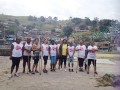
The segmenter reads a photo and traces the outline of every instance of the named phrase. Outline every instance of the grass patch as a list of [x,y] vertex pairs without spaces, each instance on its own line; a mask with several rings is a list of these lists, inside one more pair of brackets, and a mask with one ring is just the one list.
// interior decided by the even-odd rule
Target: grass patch
[[113,74],[105,74],[105,75],[99,78],[96,78],[97,83],[98,82],[96,87],[104,87],[111,86],[116,87],[120,86],[120,75],[116,76]]

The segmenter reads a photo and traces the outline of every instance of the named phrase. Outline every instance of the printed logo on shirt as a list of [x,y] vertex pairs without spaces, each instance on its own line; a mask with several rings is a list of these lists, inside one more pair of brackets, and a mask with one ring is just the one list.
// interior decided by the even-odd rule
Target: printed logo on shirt
[[85,49],[82,47],[80,47],[80,50],[83,51]]
[[52,47],[53,52],[55,49],[55,47]]
[[49,48],[47,46],[46,48],[47,52]]
[[22,48],[20,46],[16,46],[16,50],[18,50]]
[[70,48],[70,52],[73,52],[75,50],[71,49]]

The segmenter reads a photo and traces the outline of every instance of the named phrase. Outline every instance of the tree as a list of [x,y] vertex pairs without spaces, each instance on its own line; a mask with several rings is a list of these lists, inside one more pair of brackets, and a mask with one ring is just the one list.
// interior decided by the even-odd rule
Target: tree
[[17,25],[18,27],[20,25],[20,21],[19,23],[18,19],[14,19],[16,20],[14,21]]
[[70,21],[72,21],[72,23],[76,24],[74,25],[80,24],[82,20],[80,19],[82,18],[74,18]]
[[85,17],[85,24],[88,26],[92,25],[91,24],[91,20],[87,17]]
[[58,20],[58,17],[56,17],[52,18],[56,21]]
[[73,31],[72,27],[68,26],[67,26],[63,28],[63,32],[64,36],[65,36],[69,37],[72,33]]
[[34,17],[32,16],[28,16],[28,20],[30,21],[34,21]]
[[42,16],[39,18],[41,22],[45,22],[45,18],[46,17]]

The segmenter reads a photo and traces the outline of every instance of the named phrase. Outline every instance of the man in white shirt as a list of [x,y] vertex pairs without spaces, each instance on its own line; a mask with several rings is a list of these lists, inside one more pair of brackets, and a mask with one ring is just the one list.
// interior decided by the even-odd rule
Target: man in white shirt
[[96,51],[98,51],[98,49],[94,42],[92,41],[88,47],[88,53],[87,57],[88,61],[88,67],[87,74],[89,74],[89,69],[92,61],[94,68],[94,74],[97,74],[96,67]]
[[22,54],[23,44],[19,43],[21,42],[21,37],[17,37],[16,40],[16,42],[13,42],[11,46],[10,55],[10,60],[12,60],[11,72],[11,76],[9,77],[13,77],[13,71],[16,66],[16,70],[14,75],[18,77],[19,76],[18,72],[21,56],[22,58]]
[[56,58],[57,52],[57,45],[56,47],[55,43],[54,40],[51,41],[51,45],[49,45],[49,49],[51,62],[51,71],[55,71]]
[[31,71],[31,67],[30,69],[31,63],[30,65],[31,57],[31,52],[32,46],[31,39],[32,38],[28,37],[26,42],[24,43],[23,48],[23,73],[25,73],[25,71],[26,63],[27,63],[29,71],[30,73]]
[[79,71],[83,72],[83,65],[85,57],[86,46],[84,44],[82,40],[80,41],[80,45],[77,46],[76,49],[78,56],[79,69]]

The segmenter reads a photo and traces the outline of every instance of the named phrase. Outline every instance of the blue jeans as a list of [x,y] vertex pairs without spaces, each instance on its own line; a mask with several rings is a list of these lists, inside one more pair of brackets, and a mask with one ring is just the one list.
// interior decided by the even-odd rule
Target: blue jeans
[[51,56],[51,64],[56,64],[56,56]]

